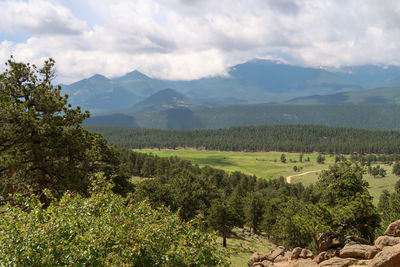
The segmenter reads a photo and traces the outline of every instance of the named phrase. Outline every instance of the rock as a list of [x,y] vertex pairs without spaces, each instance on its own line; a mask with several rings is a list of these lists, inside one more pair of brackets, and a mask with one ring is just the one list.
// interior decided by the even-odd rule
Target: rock
[[322,252],[315,257],[314,260],[316,263],[320,263],[324,261],[334,257],[338,257],[339,255],[340,250],[338,249],[330,249],[326,251],[324,251]]
[[355,236],[346,236],[344,242],[345,246],[347,244],[353,243],[354,245],[354,243],[359,244],[371,245],[371,243],[367,240],[363,238]]
[[319,251],[325,251],[331,248],[340,247],[344,246],[343,245],[343,242],[337,237],[331,236],[326,240],[321,242],[319,246]]
[[379,252],[369,264],[368,266],[371,267],[396,267],[400,266],[400,244],[397,245],[389,247],[384,247],[383,251]]
[[389,225],[385,232],[385,235],[390,236],[396,237],[400,237],[400,220],[397,220]]
[[273,263],[267,260],[263,260],[261,263],[263,267],[266,267],[273,266]]
[[283,254],[285,255],[279,255],[279,256],[275,258],[274,263],[281,262],[287,262],[291,257],[292,256],[292,252],[288,251],[287,251]]
[[253,267],[253,264],[261,261],[260,260],[261,255],[257,252],[255,252],[250,258],[248,261],[248,267]]
[[330,259],[322,262],[317,266],[332,267],[346,267],[357,261],[356,259],[348,258],[347,258],[334,257]]
[[313,254],[311,250],[307,249],[302,249],[301,253],[300,253],[299,257],[304,259],[313,258]]
[[279,246],[270,253],[267,255],[267,259],[270,261],[274,262],[277,257],[281,255],[284,255],[286,249],[282,246]]
[[378,250],[375,246],[360,244],[355,244],[351,243],[346,245],[340,250],[340,257],[345,258],[355,258],[370,259],[374,257],[379,251]]
[[378,249],[382,250],[384,247],[389,246],[393,246],[399,244],[400,244],[400,237],[386,236],[379,236],[375,241],[375,245]]
[[292,250],[292,254],[291,259],[294,260],[294,259],[298,259],[299,256],[302,250],[302,248],[298,247],[297,247]]
[[318,267],[318,264],[313,261],[314,260],[308,259],[297,259],[299,260],[284,262],[275,263],[270,267],[274,266],[272,267]]

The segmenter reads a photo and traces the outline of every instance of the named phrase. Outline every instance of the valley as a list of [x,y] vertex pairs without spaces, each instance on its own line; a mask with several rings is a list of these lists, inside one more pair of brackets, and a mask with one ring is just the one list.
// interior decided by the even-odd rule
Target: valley
[[[180,148],[176,149],[142,149],[134,151],[145,153],[150,153],[162,157],[167,157],[176,156],[189,161],[202,167],[209,166],[231,172],[241,172],[250,175],[254,175],[262,179],[277,179],[283,176],[287,182],[287,177],[291,177],[291,184],[300,183],[306,186],[316,183],[321,170],[326,170],[331,165],[335,163],[335,155],[324,155],[326,160],[323,164],[317,163],[318,153],[307,153],[303,154],[303,162],[299,162],[299,158],[302,153],[272,152],[231,152],[221,151],[199,150],[188,148]],[[369,191],[373,199],[374,204],[377,205],[381,194],[385,189],[392,193],[394,192],[394,185],[398,182],[400,178],[392,173],[392,166],[385,164],[379,164],[387,171],[387,175],[383,178],[379,177],[376,178],[366,172],[363,177],[369,184]],[[287,159],[286,163],[282,163],[279,159],[283,153]],[[302,169],[299,171],[292,170],[294,166]],[[309,158],[311,161],[304,161]],[[350,156],[345,157],[350,159]]]

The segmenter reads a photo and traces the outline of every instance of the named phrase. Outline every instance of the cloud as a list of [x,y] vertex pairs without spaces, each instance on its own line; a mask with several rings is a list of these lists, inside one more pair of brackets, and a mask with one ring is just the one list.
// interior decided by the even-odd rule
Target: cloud
[[54,34],[58,35],[63,34],[71,35],[72,34],[78,34],[85,30],[87,26],[86,22],[80,20],[73,16],[69,10],[61,5],[51,3],[51,2],[41,0],[19,1],[5,0],[7,1],[0,1],[0,9],[2,13],[0,17],[0,32],[5,32],[22,31],[31,34],[44,34],[49,35]]
[[[400,2],[393,0],[380,1],[370,0],[337,1],[333,0],[322,1],[298,0],[256,0],[252,1],[208,0],[85,0],[85,8],[91,7],[91,11],[79,14],[79,20],[71,10],[78,10],[79,1],[56,0],[50,1],[32,0],[27,2],[17,1],[0,1],[0,8],[7,10],[6,16],[0,18],[0,31],[10,30],[29,32],[31,37],[21,43],[9,41],[0,43],[0,60],[5,61],[8,53],[15,55],[17,59],[38,63],[47,57],[53,57],[57,62],[60,81],[69,82],[98,73],[111,77],[136,69],[154,77],[170,79],[191,79],[215,75],[224,75],[228,67],[257,57],[268,58],[279,58],[290,63],[312,66],[325,65],[331,66],[369,64],[400,64],[400,49],[397,45],[400,41]],[[82,18],[95,13],[97,24],[89,26]],[[93,20],[89,16],[86,21]]]

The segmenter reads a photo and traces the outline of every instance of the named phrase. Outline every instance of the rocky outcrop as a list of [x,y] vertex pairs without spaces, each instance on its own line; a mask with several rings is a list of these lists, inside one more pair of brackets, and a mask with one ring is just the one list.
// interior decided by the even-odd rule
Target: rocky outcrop
[[314,259],[314,260],[316,263],[320,263],[324,261],[328,260],[334,257],[339,257],[340,251],[339,249],[329,249],[326,251],[324,251],[317,255]]
[[400,220],[397,220],[389,225],[385,232],[386,237],[387,236],[400,237]]
[[283,246],[279,246],[268,254],[266,255],[267,259],[268,260],[272,262],[274,262],[277,257],[283,255],[284,255],[284,254],[286,250]]
[[314,266],[353,267],[359,266],[380,267],[400,267],[400,220],[390,224],[385,233],[385,235],[377,238],[374,245],[369,244],[369,241],[355,236],[348,236],[341,239],[333,237],[324,242],[320,248],[328,248],[321,252],[313,260],[313,255],[312,251],[304,248],[296,247],[291,252],[281,246],[272,251],[268,254],[262,255],[258,253],[254,253],[248,261],[248,267],[304,267]]
[[300,253],[302,252],[302,248],[298,247],[297,247],[293,249],[292,252],[291,260],[293,260],[299,258]]
[[261,259],[261,255],[257,252],[255,252],[250,258],[248,261],[248,267],[253,267],[253,264],[258,262],[262,262],[259,260]]
[[322,262],[317,266],[332,267],[347,267],[358,260],[354,259],[355,258],[346,258],[334,257],[330,259]]
[[344,241],[344,245],[351,244],[360,244],[371,245],[371,243],[367,240],[363,238],[355,236],[346,236]]
[[379,236],[375,241],[375,247],[381,250],[385,247],[388,246],[394,246],[398,244],[400,244],[400,237],[386,236]]
[[396,267],[400,266],[400,244],[393,246],[384,248],[383,251],[379,252],[369,264],[368,266],[371,267]]
[[353,258],[370,259],[374,257],[379,251],[375,246],[354,243],[350,243],[346,245],[340,250],[340,257],[343,258]]

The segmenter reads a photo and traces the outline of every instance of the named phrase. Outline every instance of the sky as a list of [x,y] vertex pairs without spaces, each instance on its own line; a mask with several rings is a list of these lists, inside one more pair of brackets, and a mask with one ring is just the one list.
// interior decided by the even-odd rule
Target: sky
[[[291,64],[316,67],[325,66],[333,67],[368,64],[387,65],[400,65],[400,1],[393,0],[210,0],[6,0],[0,0],[0,62],[5,62],[12,54],[16,60],[40,65],[49,56],[56,60],[57,80],[64,83],[70,83],[97,73],[110,77],[117,77],[134,70],[138,70],[152,77],[167,79],[187,80],[219,75],[227,75],[228,67],[256,58],[273,59]],[[1,63],[0,70],[5,67]]]

